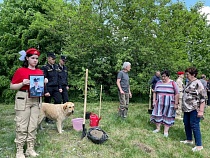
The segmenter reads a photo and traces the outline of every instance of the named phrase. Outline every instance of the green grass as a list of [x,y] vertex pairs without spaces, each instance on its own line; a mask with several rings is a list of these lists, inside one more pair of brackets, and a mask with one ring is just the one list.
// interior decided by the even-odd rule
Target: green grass
[[[83,103],[75,103],[75,113],[66,120],[64,124],[64,131],[62,134],[58,134],[55,125],[47,125],[43,123],[44,130],[38,131],[35,149],[41,155],[37,158],[91,158],[95,157],[102,158],[173,158],[210,158],[210,135],[209,133],[210,107],[206,109],[205,119],[201,121],[201,127],[204,150],[200,152],[194,153],[191,150],[192,146],[182,144],[178,141],[185,139],[185,135],[182,121],[176,120],[175,125],[170,129],[168,138],[163,138],[163,128],[161,132],[156,134],[151,132],[155,129],[155,125],[150,123],[149,120],[150,115],[147,113],[148,105],[136,103],[130,103],[128,118],[122,119],[117,116],[118,102],[102,102],[101,116],[102,118],[99,124],[102,129],[109,135],[109,139],[105,143],[98,145],[93,143],[85,137],[81,141],[82,131],[75,131],[72,126],[71,119],[83,116]],[[16,150],[14,140],[15,136],[14,105],[8,105],[0,104],[0,158],[14,158]],[[98,114],[99,103],[87,103],[87,111],[93,112]],[[86,120],[86,128],[89,129],[89,120]]]

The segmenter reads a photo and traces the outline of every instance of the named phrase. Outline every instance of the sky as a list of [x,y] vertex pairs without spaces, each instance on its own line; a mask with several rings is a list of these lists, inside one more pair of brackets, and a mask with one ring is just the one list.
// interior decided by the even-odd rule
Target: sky
[[198,2],[203,2],[204,4],[204,6],[209,6],[210,8],[210,0],[171,0],[174,2],[180,1],[181,2],[185,2],[186,6],[188,7],[192,7],[193,6]]
[[180,1],[181,2],[185,2],[186,6],[189,8],[193,6],[198,2],[203,2],[204,3],[204,7],[200,10],[200,13],[203,14],[207,15],[208,24],[210,24],[210,0],[171,0],[174,2]]

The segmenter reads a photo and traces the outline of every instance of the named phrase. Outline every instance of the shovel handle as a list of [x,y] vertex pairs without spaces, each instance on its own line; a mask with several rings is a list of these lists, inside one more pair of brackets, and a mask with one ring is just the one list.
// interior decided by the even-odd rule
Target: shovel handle
[[100,95],[100,100],[99,113],[99,119],[100,117],[101,106],[102,96],[102,86],[101,84]]
[[150,85],[149,94],[149,109],[151,109],[151,105],[152,93],[152,87]]
[[88,75],[88,69],[86,69],[86,73],[85,82],[85,88],[84,101],[84,109],[83,120],[83,124],[85,124],[85,119],[86,111],[87,97],[87,89]]

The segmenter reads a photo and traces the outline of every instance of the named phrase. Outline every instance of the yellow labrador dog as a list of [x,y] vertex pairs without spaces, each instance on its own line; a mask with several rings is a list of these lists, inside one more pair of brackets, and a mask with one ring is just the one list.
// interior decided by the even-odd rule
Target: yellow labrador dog
[[41,125],[42,120],[46,117],[48,117],[48,118],[56,121],[57,129],[59,133],[62,133],[62,125],[64,120],[71,115],[74,111],[74,103],[70,102],[66,102],[65,104],[54,104],[46,103],[42,103],[42,108],[41,106],[40,114],[39,118],[38,123],[40,126],[40,128],[42,128]]

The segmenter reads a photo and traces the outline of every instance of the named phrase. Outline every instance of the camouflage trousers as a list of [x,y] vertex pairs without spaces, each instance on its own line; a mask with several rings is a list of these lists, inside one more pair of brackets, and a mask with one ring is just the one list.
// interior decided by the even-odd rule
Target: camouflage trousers
[[125,118],[127,117],[128,110],[129,98],[129,93],[127,93],[121,94],[119,91],[118,93],[120,104],[118,113],[120,117]]

